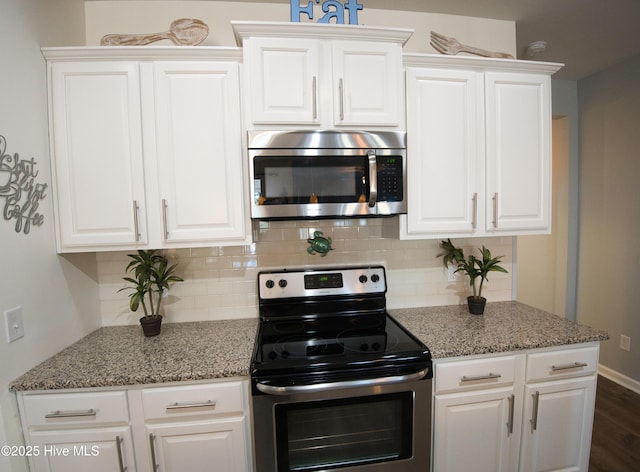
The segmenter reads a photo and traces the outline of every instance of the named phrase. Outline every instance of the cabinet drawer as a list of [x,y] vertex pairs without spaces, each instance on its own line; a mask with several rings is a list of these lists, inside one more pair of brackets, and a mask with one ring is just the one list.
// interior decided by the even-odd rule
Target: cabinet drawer
[[571,349],[564,349],[566,350],[531,354],[528,355],[526,378],[526,382],[542,381],[554,379],[590,375],[596,373],[598,363],[599,349],[596,345],[592,347]]
[[234,381],[209,384],[147,389],[142,391],[142,399],[145,419],[165,419],[186,416],[195,416],[237,413],[242,415],[243,409],[243,391],[241,382]]
[[44,394],[27,395],[23,396],[25,418],[28,427],[84,425],[103,424],[123,424],[129,421],[128,405],[125,391],[114,391],[112,392],[98,392],[76,393]]
[[516,368],[516,356],[503,356],[499,357],[440,363],[436,363],[434,378],[436,393],[442,393],[499,387],[511,385],[514,383]]

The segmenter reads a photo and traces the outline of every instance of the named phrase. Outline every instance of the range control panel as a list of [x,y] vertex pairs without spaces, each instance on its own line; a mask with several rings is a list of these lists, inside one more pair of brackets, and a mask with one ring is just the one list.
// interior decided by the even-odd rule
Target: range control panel
[[258,273],[259,297],[265,300],[271,299],[361,294],[384,294],[386,290],[386,280],[384,266],[367,266],[332,269],[277,271],[264,272]]

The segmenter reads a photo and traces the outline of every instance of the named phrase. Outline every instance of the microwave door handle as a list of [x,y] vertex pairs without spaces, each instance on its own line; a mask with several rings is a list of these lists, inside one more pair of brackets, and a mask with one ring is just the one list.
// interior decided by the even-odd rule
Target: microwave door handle
[[368,154],[369,180],[369,201],[368,206],[373,208],[376,204],[377,196],[377,158],[375,152],[369,149]]

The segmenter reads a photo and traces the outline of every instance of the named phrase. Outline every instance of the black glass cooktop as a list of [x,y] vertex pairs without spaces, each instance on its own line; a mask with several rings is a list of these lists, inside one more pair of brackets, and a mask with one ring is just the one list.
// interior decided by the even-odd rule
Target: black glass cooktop
[[387,313],[367,315],[341,316],[329,318],[277,321],[261,321],[252,364],[252,376],[273,379],[280,376],[279,383],[288,378],[287,383],[328,381],[329,376],[333,381],[337,377],[349,378],[400,375],[422,370],[430,364],[431,355],[427,347],[404,329]]

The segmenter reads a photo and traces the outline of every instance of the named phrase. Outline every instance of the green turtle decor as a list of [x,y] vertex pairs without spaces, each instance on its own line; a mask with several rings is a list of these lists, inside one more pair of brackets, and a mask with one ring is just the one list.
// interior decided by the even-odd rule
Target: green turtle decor
[[333,249],[331,246],[333,240],[329,237],[324,237],[323,232],[319,231],[314,231],[313,236],[315,237],[307,239],[307,242],[311,245],[307,248],[307,252],[312,255],[314,255],[317,253],[321,254],[321,257],[325,257],[329,251]]

